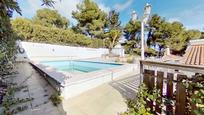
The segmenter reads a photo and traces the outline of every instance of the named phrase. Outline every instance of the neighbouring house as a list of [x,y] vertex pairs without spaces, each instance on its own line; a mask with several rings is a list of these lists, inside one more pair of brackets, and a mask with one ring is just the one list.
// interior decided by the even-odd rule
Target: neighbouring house
[[[190,41],[188,46],[185,52],[184,56],[178,56],[167,53],[162,57],[162,61],[165,62],[179,63],[187,65],[195,65],[204,66],[204,39],[200,39],[196,40],[192,40]],[[166,52],[168,52],[167,50]]]

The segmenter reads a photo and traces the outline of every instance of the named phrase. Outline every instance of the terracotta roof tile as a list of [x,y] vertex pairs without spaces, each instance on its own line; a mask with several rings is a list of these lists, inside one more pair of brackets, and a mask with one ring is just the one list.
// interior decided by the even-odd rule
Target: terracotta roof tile
[[204,65],[204,44],[195,44],[197,45],[193,45],[189,46],[188,51],[187,49],[185,56],[184,54],[184,59],[185,59],[184,63],[190,65]]

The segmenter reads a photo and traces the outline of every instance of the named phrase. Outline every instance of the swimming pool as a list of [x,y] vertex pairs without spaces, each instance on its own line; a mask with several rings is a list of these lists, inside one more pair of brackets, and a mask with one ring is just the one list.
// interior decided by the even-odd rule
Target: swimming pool
[[99,70],[110,68],[121,66],[123,64],[111,63],[98,62],[86,61],[74,61],[67,60],[65,61],[46,61],[40,62],[41,64],[49,66],[54,68],[60,71],[70,72],[77,73],[86,73]]
[[68,61],[70,60],[65,61],[59,60],[61,61],[41,61],[43,62],[33,61],[29,63],[53,86],[56,90],[60,90],[61,94],[61,96],[67,99],[71,98],[91,89],[96,87],[100,85],[114,80],[135,71],[137,67],[133,64],[121,64],[109,62],[104,62],[92,60],[91,61],[83,60],[76,60]]

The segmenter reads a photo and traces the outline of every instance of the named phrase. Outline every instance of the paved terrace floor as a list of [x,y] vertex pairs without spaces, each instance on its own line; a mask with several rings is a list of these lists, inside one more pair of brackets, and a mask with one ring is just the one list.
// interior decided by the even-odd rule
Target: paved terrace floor
[[28,110],[18,113],[18,115],[66,115],[66,112],[62,109],[61,105],[58,107],[53,106],[52,102],[49,99],[49,98],[55,91],[40,74],[33,69],[30,64],[26,63],[17,63],[16,66],[16,68],[18,72],[18,73],[15,78],[14,76],[13,82],[17,83],[20,86],[26,86],[28,87],[23,89],[19,92],[16,92],[15,95],[16,98],[21,98],[19,99],[26,98],[34,98],[34,100],[26,103],[21,104],[24,105],[28,106]]
[[[123,76],[116,80],[112,82],[104,84],[100,86],[90,90],[80,95],[73,98],[67,100],[63,100],[63,103],[58,107],[54,107],[48,98],[54,91],[50,85],[27,63],[19,63],[17,67],[19,72],[19,74],[15,79],[16,82],[20,83],[24,82],[23,83],[29,86],[28,87],[29,92],[20,93],[16,96],[21,97],[31,97],[35,98],[32,102],[26,103],[29,107],[29,109],[21,113],[18,114],[21,115],[53,115],[116,115],[126,110],[127,106],[125,102],[127,98],[134,98],[139,82],[139,77],[136,72],[128,75]],[[31,75],[31,77],[27,76]]]

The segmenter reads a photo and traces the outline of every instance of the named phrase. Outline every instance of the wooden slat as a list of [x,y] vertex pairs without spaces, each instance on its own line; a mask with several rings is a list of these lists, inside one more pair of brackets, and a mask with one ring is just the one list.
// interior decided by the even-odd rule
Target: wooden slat
[[152,90],[154,87],[154,81],[153,83],[154,79],[154,71],[150,70],[146,70],[145,68],[144,73],[144,79],[143,77],[144,81],[143,81],[145,85],[146,85],[149,90]]
[[[149,87],[149,91],[152,91],[154,89],[155,85],[155,72],[153,71],[152,70],[150,74],[152,75],[149,77],[149,82],[150,86]],[[154,108],[153,101],[154,100],[150,100],[149,105],[152,112],[153,110],[153,106]]]
[[143,82],[148,88],[148,82],[149,70],[146,70],[145,68],[143,75],[144,75],[143,78]]
[[[167,104],[166,105],[166,115],[173,115],[171,114],[178,115],[182,115],[189,114],[193,115],[193,113],[191,114],[192,111],[187,110],[187,103],[189,103],[192,107],[194,110],[195,106],[195,105],[191,104],[193,103],[187,102],[187,96],[191,96],[187,93],[192,90],[190,90],[186,89],[185,85],[182,83],[182,79],[186,79],[191,80],[192,77],[187,78],[187,76],[185,75],[177,75],[177,78],[176,75],[174,80],[174,74],[173,70],[172,73],[167,73],[167,78],[164,78],[163,72],[160,72],[164,70],[160,69],[159,68],[159,72],[158,72],[157,71],[157,76],[154,76],[154,70],[150,70],[146,69],[145,71],[144,69],[144,81],[143,81],[147,86],[148,90],[151,90],[156,86],[157,89],[161,89],[163,88],[165,83],[167,83],[166,95],[162,98],[168,97],[165,99],[167,99],[171,100],[175,102],[175,105]],[[153,61],[142,60],[141,62],[140,60],[141,66],[142,64],[144,68],[148,67],[152,68],[151,69],[155,67],[171,69],[175,70],[176,69],[180,71],[181,70],[182,72],[182,70],[191,72],[204,74],[204,66],[200,66],[184,65],[168,63]],[[147,105],[147,107],[148,107],[154,110],[159,114],[164,114],[161,112],[161,108],[159,108],[160,103],[156,103],[154,106],[152,101],[149,101]],[[204,63],[204,49],[203,51],[204,45],[202,46],[203,48],[197,51],[200,52],[200,59],[199,63],[202,63],[202,60]],[[173,92],[175,88],[174,84],[176,84],[176,91],[174,95],[174,92]],[[197,57],[194,59],[198,59],[198,57]],[[155,81],[156,79],[156,83],[155,85]],[[195,62],[198,63],[198,62],[199,61]],[[159,99],[158,99],[156,100],[161,100]]]
[[[191,115],[196,115],[194,112],[194,111],[196,108],[196,104],[191,101],[189,102],[191,107],[191,112],[190,110],[188,114]],[[190,89],[191,96],[190,94],[190,98],[194,93],[195,89],[193,87],[191,91]],[[193,79],[192,81],[193,83],[200,82],[196,80],[198,79]],[[192,78],[195,78],[196,76],[197,75],[193,75]],[[189,91],[188,90],[188,92],[189,92]]]
[[149,84],[150,84],[149,87],[150,91],[151,89],[152,91],[155,86],[155,72],[154,71],[150,71]]
[[[172,100],[173,100],[173,74],[171,73],[167,73],[167,89],[166,96],[167,94],[167,99]],[[171,103],[170,103],[166,105],[166,115],[172,115],[173,111],[173,105],[172,107]]]
[[[162,96],[163,92],[163,82],[164,72],[159,72],[158,70],[157,75],[156,87],[160,92],[160,96]],[[161,97],[157,99],[156,106],[156,112],[161,114],[162,110],[161,112],[162,107],[161,109],[162,99],[162,97]]]
[[[147,87],[150,93],[152,91],[155,86],[155,75],[154,77],[155,73],[154,75],[155,72],[152,70],[146,70],[145,68],[144,73],[144,82],[143,80],[144,83]],[[150,111],[153,111],[153,105],[154,107],[153,102],[152,100],[148,101],[147,102],[148,107],[152,110]]]
[[177,78],[178,82],[176,88],[176,108],[175,115],[185,115],[186,113],[185,114],[186,110],[186,106],[185,108],[186,102],[186,89],[182,82],[182,80],[186,78],[186,76],[184,75],[177,75]]

